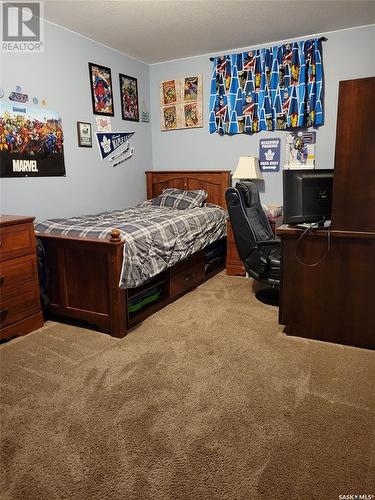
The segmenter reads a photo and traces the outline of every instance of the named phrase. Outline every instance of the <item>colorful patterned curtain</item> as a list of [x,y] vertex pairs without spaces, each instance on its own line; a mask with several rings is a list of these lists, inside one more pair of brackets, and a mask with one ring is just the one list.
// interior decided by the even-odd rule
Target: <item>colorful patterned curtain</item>
[[264,130],[281,130],[299,127],[321,126],[324,122],[323,105],[323,74],[321,42],[318,38],[214,58],[211,86],[209,128],[211,133],[227,134],[252,133]]

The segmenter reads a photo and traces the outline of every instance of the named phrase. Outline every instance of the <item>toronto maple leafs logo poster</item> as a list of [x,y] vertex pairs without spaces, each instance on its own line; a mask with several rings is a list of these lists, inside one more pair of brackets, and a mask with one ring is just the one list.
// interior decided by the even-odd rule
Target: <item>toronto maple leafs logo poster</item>
[[271,139],[261,139],[259,149],[259,159],[260,167],[261,171],[270,172],[279,172],[280,168],[280,160],[281,138]]

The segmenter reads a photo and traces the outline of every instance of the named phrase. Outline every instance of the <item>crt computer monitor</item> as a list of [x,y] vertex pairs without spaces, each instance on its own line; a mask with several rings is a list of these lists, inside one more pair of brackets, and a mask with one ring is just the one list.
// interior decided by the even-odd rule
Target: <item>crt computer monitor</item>
[[283,171],[283,223],[291,225],[306,223],[316,223],[331,219],[332,192],[333,182],[333,169],[323,169],[311,170],[303,169],[299,170],[291,169]]

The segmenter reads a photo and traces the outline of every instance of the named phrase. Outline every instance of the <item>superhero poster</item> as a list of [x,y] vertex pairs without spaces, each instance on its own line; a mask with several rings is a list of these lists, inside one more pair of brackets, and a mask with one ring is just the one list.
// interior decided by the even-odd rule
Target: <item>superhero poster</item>
[[180,121],[179,123],[180,114],[178,110],[180,106],[167,106],[162,108],[162,128],[165,130],[171,130],[181,128]]
[[9,102],[0,102],[0,177],[32,177],[65,176],[62,123],[58,113],[42,108],[29,108],[22,105]]
[[174,80],[170,80],[162,82],[161,87],[161,93],[162,105],[169,105],[174,104],[178,101],[177,96],[179,93],[178,82]]
[[198,128],[203,126],[203,100],[202,75],[195,75],[172,80],[167,80],[160,83],[161,126],[161,131],[166,131],[184,129]]
[[139,121],[138,89],[137,84],[137,79],[126,75],[121,74],[119,75],[120,83],[120,87],[122,110],[122,119],[125,120],[135,121]]
[[114,116],[113,95],[113,91],[111,77],[111,70],[109,68],[91,63],[89,63],[89,68],[93,114],[99,115]]
[[202,120],[197,102],[192,102],[194,103],[184,104],[184,122],[183,124],[184,128],[194,128],[199,127],[199,125]]

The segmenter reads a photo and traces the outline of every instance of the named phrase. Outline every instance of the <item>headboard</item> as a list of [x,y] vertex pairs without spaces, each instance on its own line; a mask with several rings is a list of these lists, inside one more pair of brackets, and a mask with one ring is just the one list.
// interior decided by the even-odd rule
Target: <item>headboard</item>
[[164,188],[173,188],[194,190],[199,189],[205,189],[208,193],[207,202],[216,204],[226,208],[225,195],[225,190],[230,186],[231,176],[230,170],[192,171],[187,171],[181,170],[179,171],[146,171],[147,185],[147,199],[159,196]]

